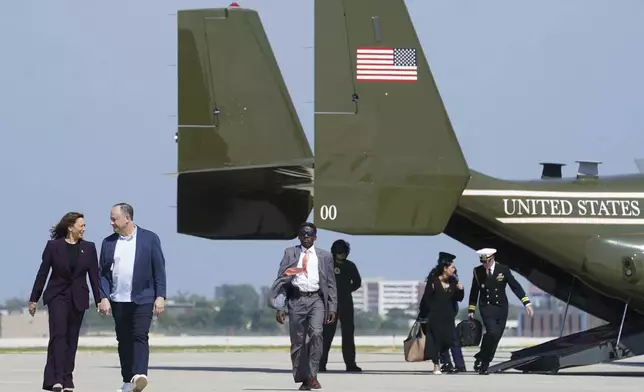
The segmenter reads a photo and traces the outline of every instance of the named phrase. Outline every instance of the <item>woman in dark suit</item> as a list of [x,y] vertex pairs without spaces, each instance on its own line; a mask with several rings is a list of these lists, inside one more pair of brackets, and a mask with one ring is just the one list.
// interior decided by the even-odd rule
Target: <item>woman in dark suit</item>
[[[84,215],[76,212],[68,212],[51,230],[51,239],[47,243],[42,255],[42,262],[38,270],[30,298],[29,313],[34,317],[38,300],[42,295],[44,304],[48,306],[49,322],[49,340],[47,360],[44,372],[43,389],[49,391],[73,391],[74,386],[72,373],[74,368],[80,329],[85,311],[89,308],[89,292],[86,277],[89,276],[95,303],[97,307],[100,301],[97,253],[95,243],[83,240],[85,229]],[[51,276],[43,295],[43,289],[51,268]]]

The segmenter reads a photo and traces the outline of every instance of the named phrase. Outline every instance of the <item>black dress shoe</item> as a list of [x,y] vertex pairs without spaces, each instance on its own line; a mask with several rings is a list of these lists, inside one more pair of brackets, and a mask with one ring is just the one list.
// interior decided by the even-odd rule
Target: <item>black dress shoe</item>
[[362,370],[361,368],[356,365],[358,364],[354,364],[346,366],[346,371],[349,372],[362,372]]
[[489,374],[488,370],[489,364],[487,363],[482,363],[478,372],[481,375],[487,375]]
[[481,361],[478,359],[476,359],[474,365],[474,371],[477,372],[480,370],[481,365]]
[[454,373],[458,373],[467,372],[466,368],[464,367],[457,367],[454,369]]

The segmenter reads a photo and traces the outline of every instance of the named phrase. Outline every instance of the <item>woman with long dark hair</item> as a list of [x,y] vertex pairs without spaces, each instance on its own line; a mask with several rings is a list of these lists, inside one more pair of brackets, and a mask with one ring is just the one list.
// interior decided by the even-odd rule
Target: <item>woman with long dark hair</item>
[[[49,341],[46,365],[44,371],[43,389],[49,391],[74,391],[73,374],[80,329],[85,311],[89,308],[89,292],[86,279],[88,275],[97,309],[100,300],[97,251],[94,243],[83,239],[86,226],[83,214],[76,212],[69,212],[50,230],[51,238],[47,243],[42,255],[42,261],[36,276],[29,302],[29,312],[33,317],[36,313],[37,303],[42,295],[44,304],[48,307],[49,329]],[[51,269],[51,276],[45,289],[44,286]]]
[[445,252],[440,252],[437,264],[428,275],[425,290],[420,305],[419,318],[427,318],[427,322],[423,328],[426,336],[425,349],[425,357],[434,363],[434,374],[441,374],[439,360],[440,354],[446,352],[451,346],[456,312],[454,304],[463,300],[464,296],[464,289],[461,283],[454,279],[456,271],[454,264],[455,256]]

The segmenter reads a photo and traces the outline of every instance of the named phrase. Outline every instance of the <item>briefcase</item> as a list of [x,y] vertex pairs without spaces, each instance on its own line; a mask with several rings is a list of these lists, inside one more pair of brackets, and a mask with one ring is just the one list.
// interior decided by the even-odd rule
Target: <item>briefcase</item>
[[482,339],[483,331],[483,325],[479,320],[473,319],[468,318],[468,319],[461,321],[456,327],[458,337],[461,348],[462,347],[480,346],[479,345]]
[[404,340],[403,345],[404,351],[405,361],[410,362],[419,362],[424,361],[425,345],[425,341],[426,339],[421,327],[421,323],[417,321],[413,325],[409,333],[408,337]]

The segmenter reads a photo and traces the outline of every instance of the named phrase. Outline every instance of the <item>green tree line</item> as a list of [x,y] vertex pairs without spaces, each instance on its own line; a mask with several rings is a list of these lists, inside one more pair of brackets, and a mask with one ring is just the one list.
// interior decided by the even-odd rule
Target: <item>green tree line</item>
[[[279,325],[275,320],[275,311],[267,307],[266,297],[258,293],[252,285],[244,284],[240,285],[225,285],[217,287],[217,295],[214,300],[196,294],[182,293],[167,299],[165,313],[153,322],[151,332],[173,335],[185,334],[194,335],[273,335],[288,334],[287,325]],[[394,334],[399,335],[408,333],[410,324],[416,317],[417,309],[393,309],[384,317],[375,312],[364,312],[356,309],[354,317],[357,335],[371,335]],[[112,317],[106,317],[96,311],[93,304],[85,314],[82,330],[82,334],[94,334],[104,332],[112,333],[114,326]],[[13,298],[6,301],[4,308],[10,311],[23,310],[28,304],[22,298]],[[462,319],[468,316],[466,307],[462,305],[457,318]],[[511,310],[511,317],[517,311]],[[38,308],[44,309],[42,302]]]

